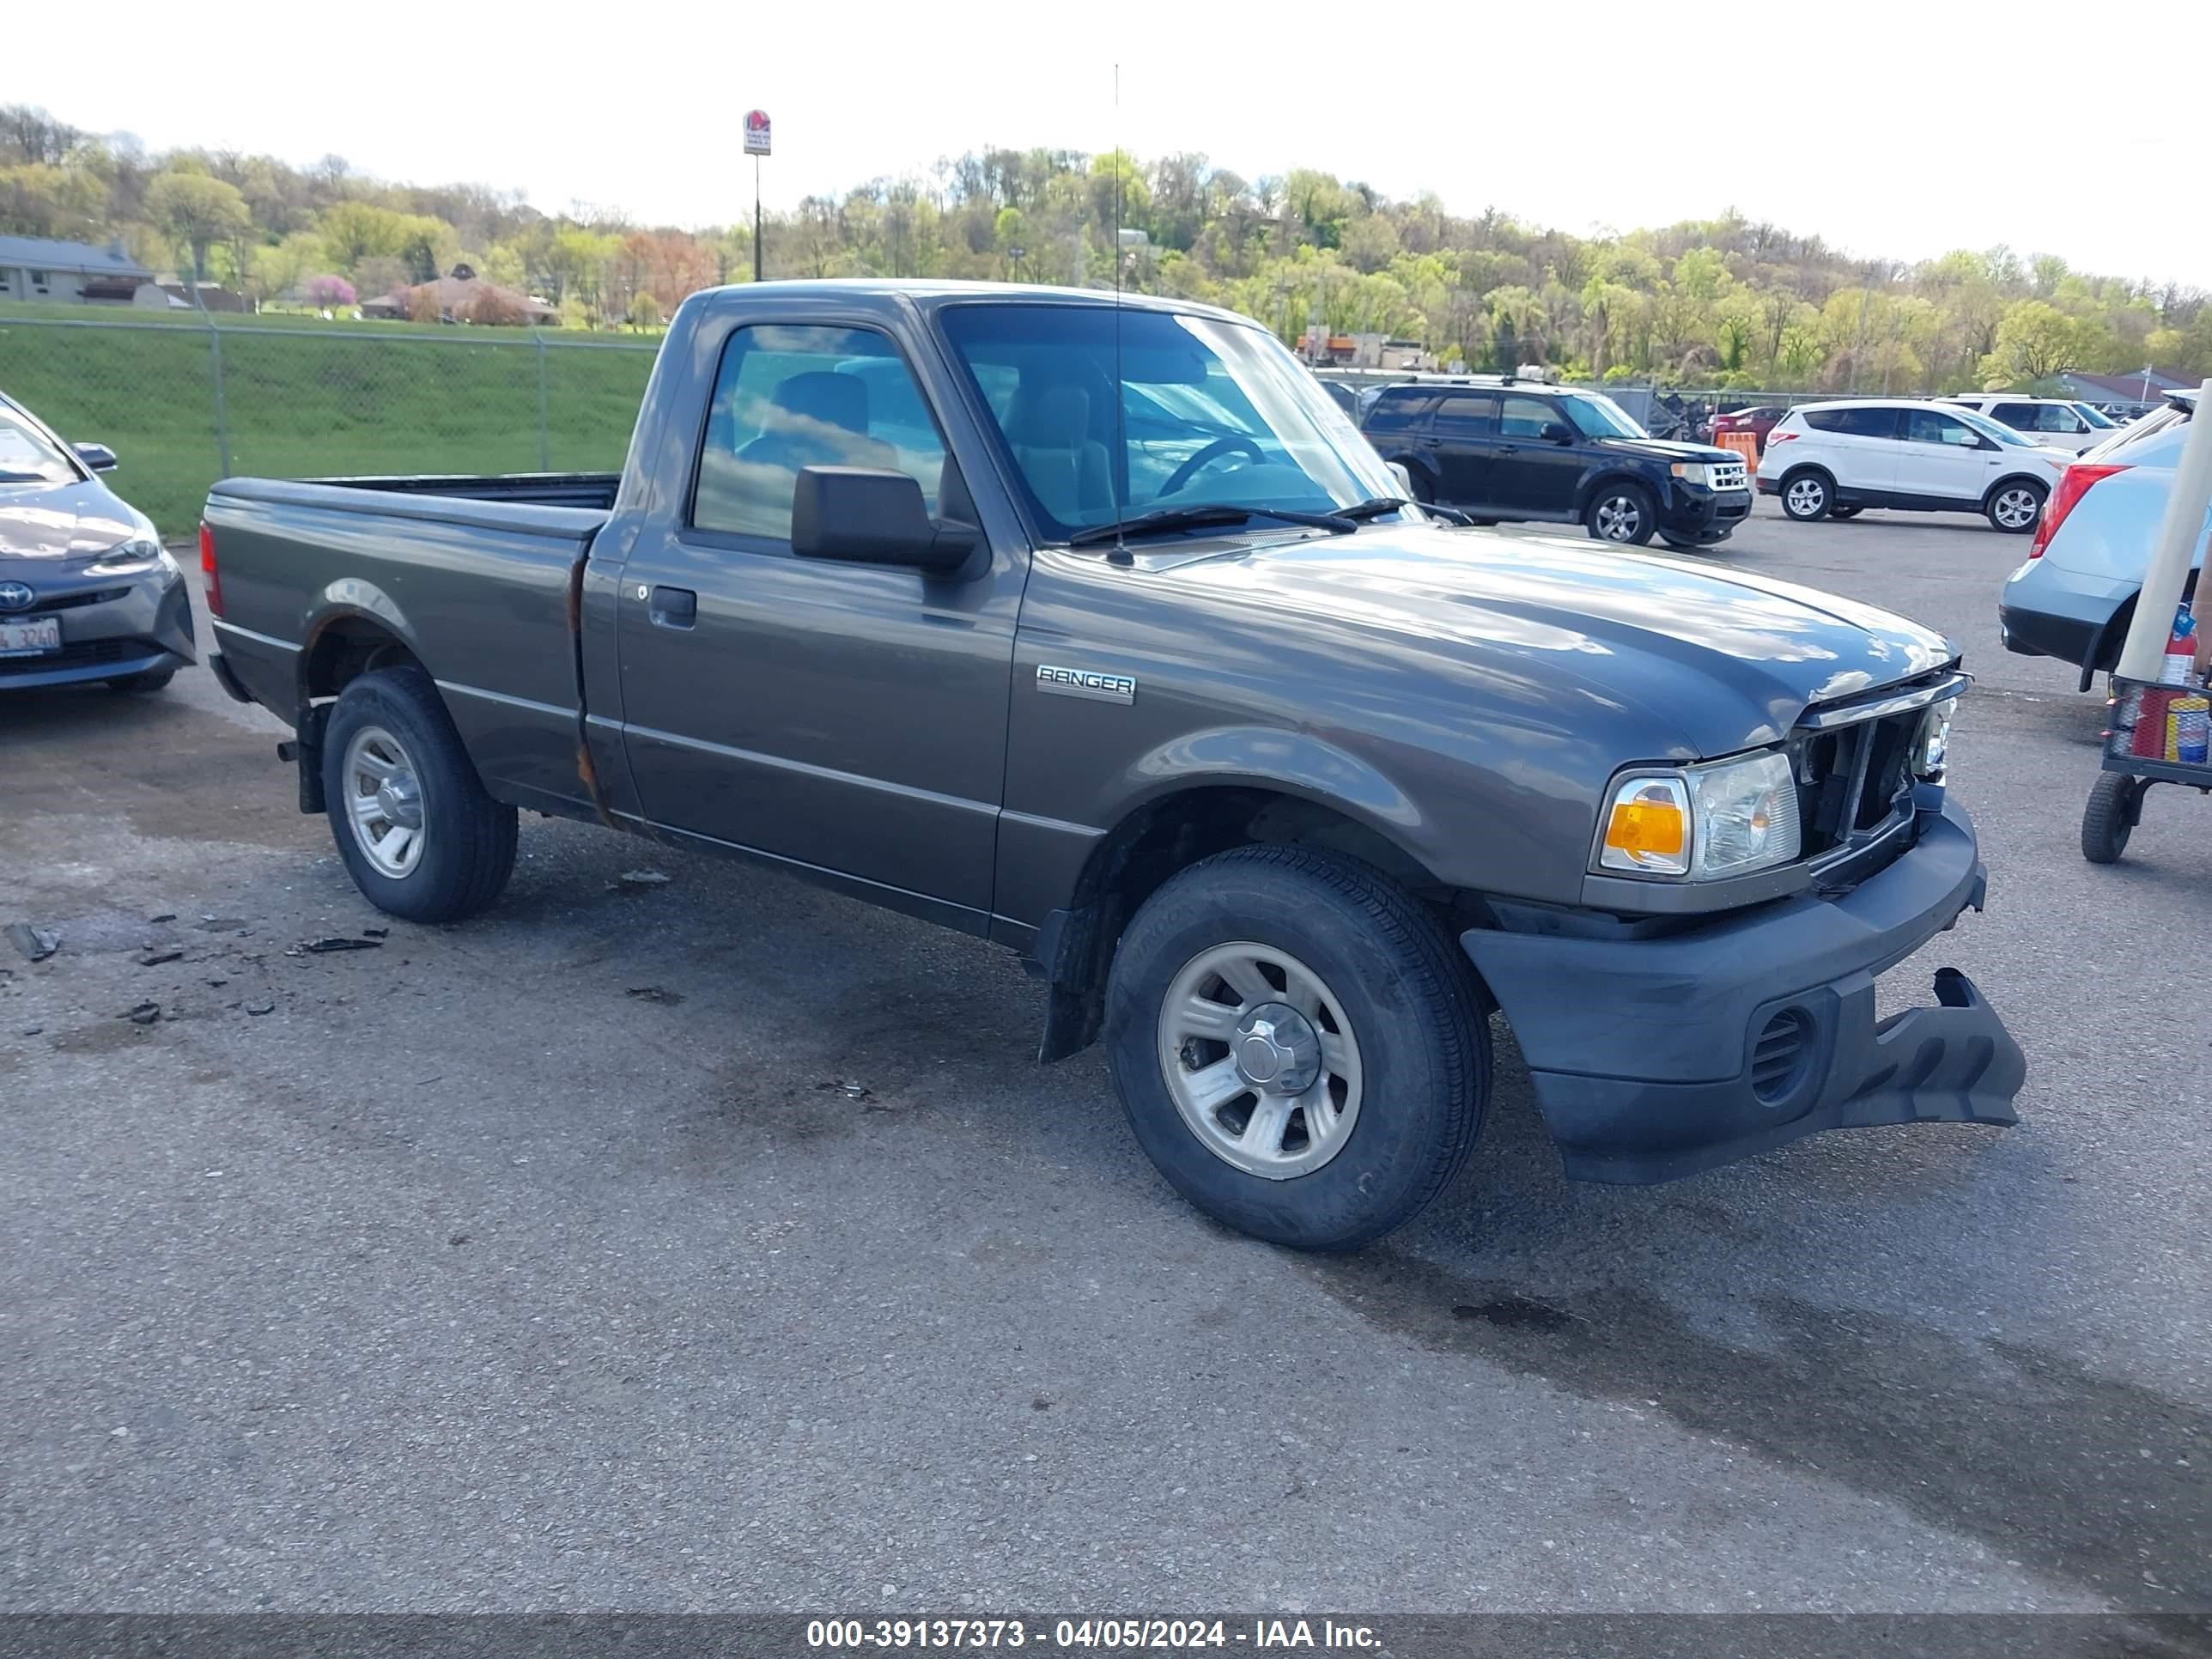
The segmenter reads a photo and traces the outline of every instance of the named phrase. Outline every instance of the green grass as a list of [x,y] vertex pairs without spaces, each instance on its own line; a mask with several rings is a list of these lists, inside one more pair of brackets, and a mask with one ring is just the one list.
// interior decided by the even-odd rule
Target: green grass
[[[480,472],[615,470],[620,465],[653,356],[641,343],[575,342],[544,336],[546,432],[539,434],[538,349],[528,333],[283,318],[224,318],[221,328],[222,383],[232,474],[290,477],[385,472]],[[122,462],[107,480],[172,539],[191,535],[208,488],[222,472],[216,424],[214,356],[205,325],[147,313],[151,326],[28,326],[24,317],[82,319],[82,307],[0,307],[0,391],[32,409],[69,439],[109,443]],[[100,323],[126,319],[104,310]]]

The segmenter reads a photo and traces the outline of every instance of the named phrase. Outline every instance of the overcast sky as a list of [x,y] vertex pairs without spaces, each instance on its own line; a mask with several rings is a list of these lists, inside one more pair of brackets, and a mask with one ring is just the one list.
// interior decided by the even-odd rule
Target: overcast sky
[[1741,209],[1863,256],[1924,257],[1959,246],[2057,252],[2084,270],[2212,286],[2212,217],[2166,193],[2203,172],[2179,156],[2197,123],[2185,106],[2207,32],[2186,1],[1803,4],[1787,0],[1562,0],[1539,5],[1064,4],[525,3],[253,9],[239,19],[121,0],[104,7],[27,6],[10,17],[0,57],[0,101],[34,101],[85,129],[133,131],[152,149],[186,143],[271,152],[302,163],[334,151],[367,173],[420,184],[465,179],[524,191],[544,210],[598,203],[644,221],[696,226],[749,216],[753,182],[739,143],[743,113],[757,105],[774,117],[776,150],[763,176],[771,207],[988,144],[1200,152],[1248,177],[1312,165],[1403,198],[1429,189],[1458,214],[1495,205],[1524,220],[1587,234]]

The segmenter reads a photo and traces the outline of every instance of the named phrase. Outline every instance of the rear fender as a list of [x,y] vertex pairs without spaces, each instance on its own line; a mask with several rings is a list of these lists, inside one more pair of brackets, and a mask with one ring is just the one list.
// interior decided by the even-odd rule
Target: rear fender
[[428,669],[417,635],[395,601],[374,583],[350,576],[332,581],[317,595],[310,607],[299,658],[299,704],[303,709],[311,701],[310,687],[317,658],[317,648],[331,629],[351,622],[366,621],[392,637]]

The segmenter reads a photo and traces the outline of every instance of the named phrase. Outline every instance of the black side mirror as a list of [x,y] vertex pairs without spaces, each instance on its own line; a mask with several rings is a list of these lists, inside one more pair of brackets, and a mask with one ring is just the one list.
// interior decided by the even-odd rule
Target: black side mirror
[[104,444],[84,442],[73,445],[74,451],[83,464],[94,472],[114,471],[119,464],[113,451]]
[[1552,422],[1543,424],[1539,435],[1545,441],[1558,445],[1571,445],[1576,441],[1576,434],[1572,428],[1559,422]]
[[908,474],[889,470],[826,465],[805,467],[798,473],[793,506],[791,541],[798,556],[911,567],[943,574],[963,564],[981,538],[978,527],[955,521],[939,522],[929,518],[920,483]]

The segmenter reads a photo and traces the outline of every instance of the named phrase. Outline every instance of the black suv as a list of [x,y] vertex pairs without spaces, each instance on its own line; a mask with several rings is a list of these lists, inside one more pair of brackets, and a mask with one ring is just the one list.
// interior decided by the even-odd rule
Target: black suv
[[1580,521],[1595,538],[1642,545],[1656,533],[1671,547],[1705,546],[1723,540],[1750,513],[1752,495],[1743,459],[1730,449],[1651,439],[1608,398],[1536,382],[1502,377],[1385,387],[1370,406],[1361,428],[1384,459],[1404,465],[1418,498],[1457,507],[1481,520]]

